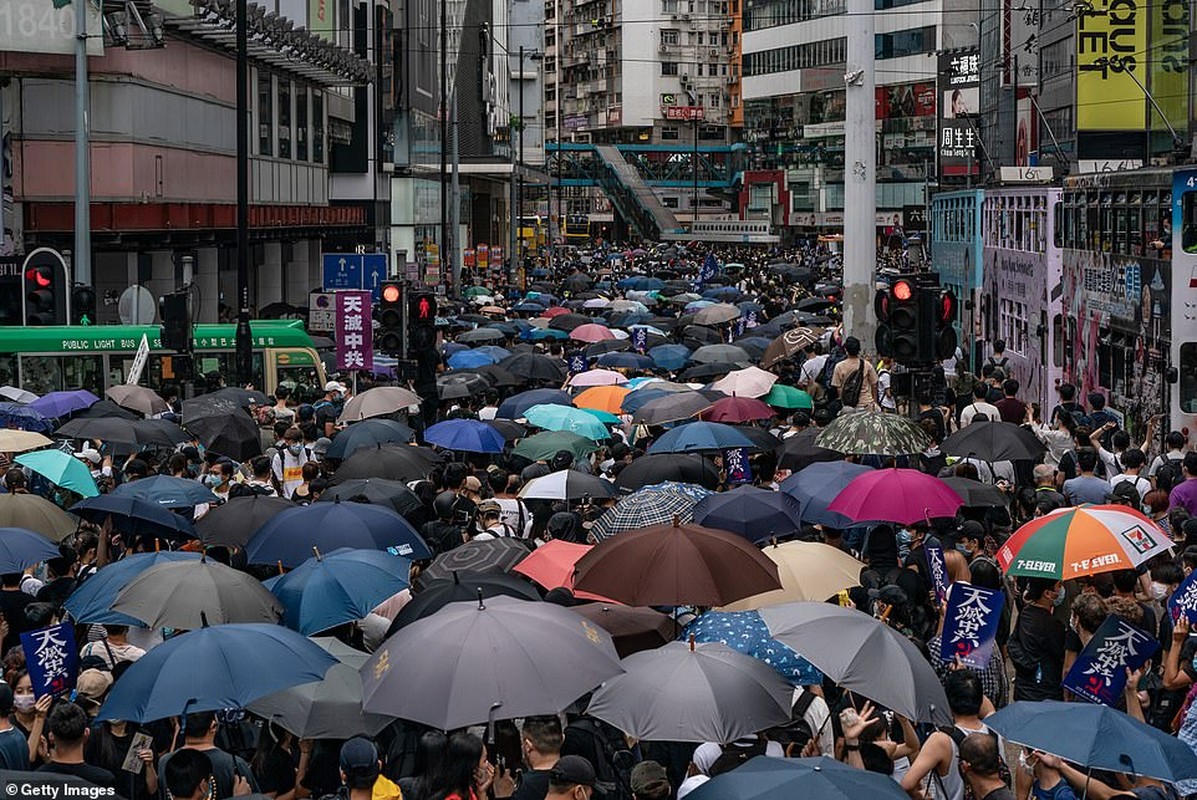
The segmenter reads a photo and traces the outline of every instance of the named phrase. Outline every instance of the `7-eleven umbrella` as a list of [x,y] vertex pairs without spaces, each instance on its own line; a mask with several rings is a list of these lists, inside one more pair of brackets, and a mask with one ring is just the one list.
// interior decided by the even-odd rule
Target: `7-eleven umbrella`
[[1028,522],[1016,531],[998,551],[997,556],[1001,568],[1008,575],[1051,578],[1065,580],[1106,572],[1135,568],[1157,554],[1170,549],[1172,542],[1148,517],[1127,507],[1112,505],[1089,505],[1076,508],[1058,510]]
[[573,400],[574,405],[580,408],[585,408],[603,411],[616,415],[622,414],[622,402],[629,393],[629,389],[616,385],[594,386],[578,394]]

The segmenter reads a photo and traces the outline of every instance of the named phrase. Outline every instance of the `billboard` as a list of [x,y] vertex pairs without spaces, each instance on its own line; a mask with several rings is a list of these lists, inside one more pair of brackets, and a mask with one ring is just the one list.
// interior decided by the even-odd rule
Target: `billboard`
[[0,52],[73,54],[77,45],[74,2],[85,2],[87,11],[87,53],[92,56],[103,56],[102,20],[99,5],[88,0],[4,0],[0,5]]
[[980,58],[977,49],[942,52],[939,56],[938,70],[939,104],[937,154],[940,176],[960,176],[980,174],[980,163],[977,152],[979,137],[975,117],[979,109],[980,81]]
[[333,0],[309,0],[308,29],[311,33],[329,41],[335,41],[335,5]]
[[1142,0],[1094,0],[1078,12],[1076,45],[1077,53],[1077,97],[1076,126],[1078,131],[1144,130],[1146,123],[1147,100],[1141,85],[1146,83],[1148,70],[1147,45],[1148,13]]
[[1185,128],[1188,118],[1188,78],[1190,10],[1188,0],[1158,0],[1147,7],[1151,17],[1151,49],[1152,57],[1149,61],[1150,90],[1163,113],[1163,119],[1155,109],[1151,109],[1151,129],[1166,130],[1165,119],[1175,128]]

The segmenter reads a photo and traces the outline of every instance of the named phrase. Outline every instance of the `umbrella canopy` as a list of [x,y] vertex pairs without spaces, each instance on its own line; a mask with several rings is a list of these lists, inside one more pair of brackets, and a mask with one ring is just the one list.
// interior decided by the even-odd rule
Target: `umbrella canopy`
[[134,412],[120,406],[111,400],[103,399],[85,409],[74,414],[72,418],[97,418],[114,417],[129,420],[136,420],[141,418]]
[[341,421],[349,423],[371,418],[394,414],[421,403],[420,397],[410,390],[399,387],[376,387],[365,391],[349,400],[345,405],[339,417]]
[[897,781],[886,775],[855,768],[829,757],[791,759],[757,756],[734,770],[717,776],[701,785],[687,796],[693,800],[771,800],[782,797],[792,800],[905,800],[908,796]]
[[532,436],[520,440],[513,449],[513,453],[533,461],[546,461],[562,450],[569,451],[577,460],[599,449],[595,441],[568,431],[543,431]]
[[839,513],[855,521],[887,521],[907,525],[938,517],[952,517],[963,503],[962,499],[939,479],[913,469],[892,468],[871,471],[856,477],[828,506],[828,511]]
[[454,571],[449,578],[421,582],[422,587],[398,613],[387,632],[388,638],[406,625],[434,614],[451,603],[477,601],[480,594],[483,598],[504,596],[533,601],[539,600],[540,596],[534,587],[525,580],[504,572],[462,572]]
[[459,351],[449,356],[446,362],[451,369],[469,369],[498,363],[500,359],[479,350],[468,349]]
[[765,547],[762,553],[777,565],[782,588],[739,600],[724,607],[725,611],[746,611],[784,603],[807,600],[820,602],[832,597],[841,590],[861,585],[859,576],[865,565],[838,548],[818,542],[791,541]]
[[374,448],[360,448],[340,465],[334,473],[333,483],[337,484],[350,479],[369,478],[384,478],[390,480],[407,481],[425,479],[438,457],[428,448],[394,445],[380,445]]
[[495,429],[478,420],[468,419],[451,419],[434,424],[424,431],[424,440],[443,448],[465,452],[482,453],[501,453],[506,445],[503,436]]
[[113,386],[105,391],[105,395],[119,406],[142,414],[148,417],[157,414],[168,412],[170,408],[162,397],[149,388],[135,385],[122,384]]
[[328,738],[342,740],[361,735],[375,736],[393,720],[390,716],[367,713],[362,710],[362,683],[359,671],[361,667],[339,662],[328,670],[323,680],[298,685],[267,696],[249,704],[248,710],[302,739]]
[[1008,497],[994,486],[972,479],[952,476],[951,477],[940,479],[963,499],[965,507],[1004,507],[1008,505]]
[[389,638],[362,669],[364,710],[391,715],[447,730],[503,719],[558,713],[585,693],[621,671],[610,635],[564,608],[550,604],[498,597],[489,600],[451,604],[432,618],[416,621]]
[[718,400],[709,408],[701,413],[701,417],[706,421],[729,424],[737,424],[771,419],[775,413],[770,406],[761,401],[751,397],[739,396],[729,396]]
[[616,493],[615,487],[606,480],[571,469],[563,469],[529,481],[519,490],[519,497],[523,499],[552,500],[580,500],[587,497],[594,498],[613,497]]
[[502,332],[493,328],[485,327],[466,331],[454,337],[456,341],[465,344],[480,344],[498,342],[503,340],[505,336]]
[[717,642],[755,659],[769,666],[793,686],[805,686],[821,684],[823,676],[811,663],[790,648],[772,638],[765,623],[755,611],[727,612],[707,611],[692,622],[681,632],[680,641],[686,641],[692,638],[697,642]]
[[569,406],[573,403],[570,395],[562,390],[545,388],[530,390],[516,394],[502,402],[496,412],[496,417],[506,419],[521,419],[529,408],[540,405],[554,405]]
[[422,587],[433,581],[452,579],[458,573],[474,574],[495,573],[508,573],[518,564],[529,555],[530,551],[522,539],[502,538],[473,540],[440,554],[420,575],[417,586]]
[[794,471],[800,471],[814,463],[840,461],[845,455],[835,450],[820,447],[816,443],[817,432],[809,428],[786,439],[781,450],[778,463],[780,467]]
[[346,480],[325,490],[320,496],[317,502],[327,502],[346,501],[363,497],[372,504],[391,508],[405,518],[416,528],[428,520],[428,511],[415,493],[404,482],[375,478]]
[[705,498],[696,505],[693,512],[695,524],[732,532],[754,543],[790,536],[798,532],[801,527],[802,505],[786,493],[745,485],[728,492],[713,494]]
[[683,392],[671,392],[647,402],[633,413],[633,424],[658,425],[690,419],[707,410],[713,405],[713,401],[704,394],[696,391],[687,391]]
[[284,498],[259,495],[232,497],[224,503],[209,510],[195,525],[197,535],[206,547],[217,546],[244,548],[253,534],[270,519],[281,512],[296,508],[295,503]]
[[196,437],[209,451],[226,456],[236,461],[245,461],[262,453],[261,436],[257,423],[246,412],[239,410],[235,413],[216,416],[202,417],[186,423],[187,431]]
[[724,344],[709,344],[698,348],[691,354],[691,361],[700,364],[732,364],[747,363],[751,361],[751,357],[744,349],[737,346]]
[[438,395],[439,399],[443,400],[462,399],[490,389],[490,383],[482,375],[472,372],[441,374],[436,380]]
[[0,574],[19,573],[41,562],[62,556],[59,548],[44,536],[28,529],[7,527],[0,529]]
[[675,633],[676,625],[671,617],[649,608],[615,605],[604,603],[586,603],[568,607],[571,611],[587,619],[610,634],[620,658],[625,658],[634,653],[646,650],[654,650],[669,642]]
[[36,411],[49,418],[62,417],[86,408],[98,402],[99,398],[88,390],[75,390],[51,392],[27,404],[26,408]]
[[77,623],[127,625],[144,628],[144,623],[139,619],[110,610],[117,596],[128,583],[143,572],[157,565],[185,561],[198,562],[202,557],[200,553],[180,551],[158,551],[146,553],[135,553],[104,566],[76,588],[63,604],[65,608]]
[[567,312],[563,314],[560,313],[551,315],[550,327],[556,329],[568,332],[591,322],[591,318],[581,314]]
[[145,722],[191,712],[245,707],[256,700],[290,687],[321,680],[338,660],[302,635],[280,625],[258,623],[221,625],[193,630],[158,645],[131,666],[113,687],[99,712],[99,719]]
[[206,398],[231,400],[240,408],[246,408],[256,405],[266,405],[270,400],[262,391],[236,386],[226,386],[202,396]]
[[0,527],[13,528],[22,528],[33,531],[56,543],[77,531],[78,525],[77,520],[46,499],[32,494],[7,494],[0,494]]
[[344,459],[363,447],[376,446],[380,444],[405,444],[411,442],[415,435],[410,427],[394,420],[377,418],[370,418],[349,426],[337,433],[325,454],[325,458]]
[[666,605],[684,604],[719,606],[765,591],[781,588],[776,565],[748,542],[734,534],[690,524],[674,524],[649,527],[605,539],[578,562],[574,585],[578,589],[614,599],[629,605]]
[[1043,454],[1046,448],[1032,432],[1021,426],[1001,421],[972,423],[944,438],[940,448],[944,454],[976,458],[986,462],[1009,461],[1033,461]]
[[0,397],[13,402],[23,404],[27,404],[39,398],[38,395],[21,388],[8,385],[0,387]]
[[692,522],[694,506],[703,498],[713,493],[699,486],[672,482],[667,482],[645,487],[620,500],[617,504],[609,508],[595,521],[590,532],[597,542],[621,532],[670,523],[676,518],[683,523]]
[[776,375],[754,366],[738,370],[729,373],[724,377],[713,383],[711,388],[722,392],[730,396],[758,398],[767,395],[778,379]]
[[203,557],[199,562],[183,561],[159,564],[151,567],[130,580],[118,594],[112,606],[112,611],[140,620],[146,627],[156,628],[168,627],[187,630],[229,623],[277,623],[282,609],[274,597],[252,576]]
[[712,422],[695,421],[672,428],[653,442],[648,449],[648,454],[722,451],[726,449],[754,448],[753,442],[737,429],[731,426]]
[[0,434],[0,452],[9,453],[20,453],[43,447],[52,443],[52,440],[40,433],[15,429],[1,429]]
[[505,442],[513,442],[521,439],[527,434],[527,430],[526,426],[508,419],[489,419],[483,421],[487,424],[496,429],[504,438]]
[[1068,580],[1098,573],[1134,568],[1172,547],[1172,541],[1150,519],[1138,511],[1121,505],[1093,505],[1074,508],[1059,509],[1025,523],[998,549],[997,558],[1004,573],[1010,575]]
[[801,653],[830,679],[842,687],[886,706],[914,721],[929,721],[938,724],[951,724],[951,715],[944,690],[933,669],[915,645],[899,632],[861,611],[821,602],[800,602],[762,608],[759,612],[774,638]]
[[1083,768],[1136,774],[1171,783],[1197,778],[1197,756],[1185,742],[1142,722],[1115,708],[1097,704],[1048,701],[1035,702],[1023,701],[1015,702],[986,718],[986,724],[1012,742],[1056,755]]
[[214,393],[210,393],[184,401],[182,405],[182,417],[184,425],[188,425],[198,420],[206,418],[221,418],[226,416],[244,413],[246,404],[239,398],[228,394],[222,395]]
[[591,369],[591,370],[574,375],[567,381],[571,387],[586,387],[616,385],[621,385],[628,382],[627,377],[615,371],[603,369]]
[[789,410],[795,410],[799,409],[810,411],[814,408],[813,398],[806,392],[791,386],[775,383],[766,395],[761,398],[763,402],[772,407]]
[[269,519],[248,542],[245,550],[249,563],[281,564],[289,568],[297,567],[311,555],[314,548],[322,552],[332,552],[341,547],[372,550],[393,550],[395,554],[416,560],[430,558],[432,554],[424,540],[402,516],[387,507],[362,503],[334,501],[330,503],[316,503],[282,512]]
[[655,484],[670,482],[694,484],[713,490],[719,486],[721,480],[719,473],[711,462],[697,454],[668,454],[647,455],[635,459],[621,471],[616,481],[617,487],[628,492]]
[[577,561],[592,549],[592,545],[580,544],[563,540],[554,539],[537,548],[528,556],[514,566],[513,571],[527,577],[546,589],[567,588],[581,599],[609,602],[606,598],[584,592],[574,592],[574,583],[573,576]]
[[795,473],[781,483],[779,488],[799,501],[802,507],[802,520],[810,524],[818,524],[840,529],[850,527],[853,523],[847,516],[827,510],[830,502],[857,477],[871,471],[870,467],[843,461],[817,462]]
[[58,428],[54,435],[61,438],[84,439],[99,439],[109,444],[115,443],[137,448],[153,446],[172,447],[188,441],[188,434],[177,425],[166,420],[131,420],[114,417],[76,417]]
[[9,428],[15,428],[28,431],[49,432],[55,428],[51,419],[40,412],[27,406],[11,403],[0,403],[0,427]]
[[917,454],[926,450],[931,444],[929,437],[914,421],[901,415],[881,412],[860,411],[839,415],[816,436],[816,445],[846,454],[894,456]]
[[524,416],[530,425],[552,431],[568,431],[599,442],[610,437],[610,432],[602,422],[585,410],[570,406],[547,404],[533,406],[525,411]]
[[411,561],[382,551],[342,549],[324,555],[317,553],[294,570],[266,581],[264,585],[277,599],[282,608],[282,622],[305,636],[327,630],[343,623],[361,619],[380,603],[408,586]]
[[793,687],[767,665],[717,642],[699,645],[673,642],[659,649],[633,654],[620,662],[625,672],[606,681],[594,694],[586,713],[609,723],[634,738],[653,741],[726,742],[790,721]]
[[214,502],[216,498],[210,489],[202,484],[192,480],[165,475],[153,476],[122,484],[114,489],[111,494],[117,497],[132,497],[168,509],[189,509],[201,504]]
[[587,389],[572,399],[573,404],[580,408],[586,408],[600,410],[615,415],[623,414],[622,403],[631,390],[619,386],[598,386]]
[[565,364],[559,359],[554,359],[538,353],[518,353],[500,362],[501,367],[521,379],[532,382],[544,382],[559,384],[566,378],[566,371]]
[[740,317],[742,312],[737,306],[727,303],[721,303],[702,308],[695,314],[694,323],[701,325],[718,325],[730,322]]
[[[652,370],[656,365],[650,357],[638,353],[624,352],[609,352],[598,356],[597,365],[603,368],[637,370]],[[623,340],[610,340],[614,342]]]
[[663,370],[676,371],[685,367],[690,360],[691,354],[690,348],[680,344],[664,344],[650,349],[647,353],[657,367]]
[[822,338],[824,330],[820,328],[798,327],[786,331],[774,339],[766,350],[761,359],[761,367],[768,369],[780,361],[800,355],[805,348]]
[[49,449],[34,452],[24,453],[16,457],[15,461],[60,487],[75,492],[84,497],[92,497],[100,494],[90,470],[84,463],[70,454],[56,449]]
[[92,523],[102,526],[110,519],[115,530],[131,536],[152,536],[175,541],[196,538],[197,534],[190,520],[165,508],[136,497],[115,495],[110,493],[84,499],[71,508],[71,512]]
[[595,323],[588,323],[579,326],[570,331],[570,338],[576,341],[590,343],[606,340],[614,339],[616,337],[607,326]]

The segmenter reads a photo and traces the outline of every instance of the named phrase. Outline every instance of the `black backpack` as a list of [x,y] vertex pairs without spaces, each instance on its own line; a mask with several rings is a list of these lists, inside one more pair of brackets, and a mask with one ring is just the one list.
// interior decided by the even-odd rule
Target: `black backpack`
[[1156,488],[1168,492],[1183,480],[1181,468],[1183,460],[1165,456],[1162,463],[1155,472]]
[[596,776],[594,797],[600,800],[631,800],[630,775],[635,762],[635,756],[627,747],[622,734],[607,723],[588,717],[582,717],[569,724],[565,730],[561,755],[578,755],[587,759],[595,769]]
[[862,356],[860,366],[843,383],[840,394],[840,398],[843,405],[855,407],[860,401],[863,388],[865,367],[865,363]]
[[719,775],[733,770],[755,757],[767,753],[768,741],[759,737],[752,745],[745,747],[739,747],[734,744],[723,745],[721,755],[714,761],[709,770],[709,775],[713,778]]

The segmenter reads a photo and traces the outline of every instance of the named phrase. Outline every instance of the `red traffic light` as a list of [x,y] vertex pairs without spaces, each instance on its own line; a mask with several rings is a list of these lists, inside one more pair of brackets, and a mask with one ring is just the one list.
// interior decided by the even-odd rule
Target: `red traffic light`
[[436,309],[435,303],[429,295],[424,295],[419,297],[416,303],[416,318],[420,321],[431,321],[435,319]]
[[938,324],[942,326],[950,324],[954,321],[957,311],[957,301],[955,295],[950,291],[944,291],[939,298],[938,309]]
[[904,280],[899,280],[893,284],[891,291],[894,298],[899,301],[909,301],[913,296],[913,288],[909,282]]
[[394,284],[386,284],[382,289],[381,296],[383,301],[389,303],[395,303],[400,301],[401,297],[401,291],[400,287]]
[[33,267],[26,271],[26,279],[34,282],[39,287],[45,288],[50,286],[52,282],[52,277],[48,270],[37,267]]

